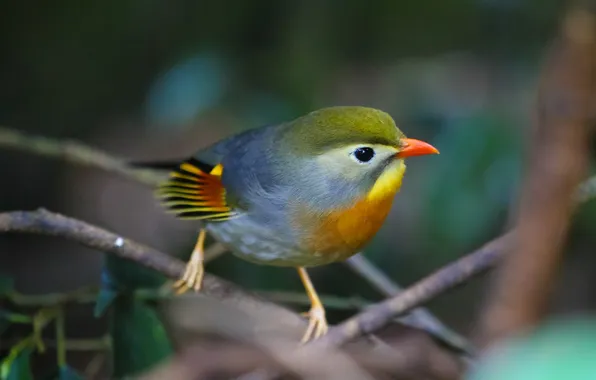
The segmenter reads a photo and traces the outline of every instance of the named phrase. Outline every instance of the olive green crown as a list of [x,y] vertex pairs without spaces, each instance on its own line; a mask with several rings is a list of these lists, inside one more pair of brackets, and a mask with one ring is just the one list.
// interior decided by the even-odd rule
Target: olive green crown
[[290,145],[287,147],[301,153],[319,153],[324,150],[340,146],[359,143],[366,144],[381,144],[391,146],[397,146],[400,139],[404,137],[403,133],[397,128],[393,119],[387,113],[373,108],[353,106],[336,106],[317,110],[287,123],[285,141]]

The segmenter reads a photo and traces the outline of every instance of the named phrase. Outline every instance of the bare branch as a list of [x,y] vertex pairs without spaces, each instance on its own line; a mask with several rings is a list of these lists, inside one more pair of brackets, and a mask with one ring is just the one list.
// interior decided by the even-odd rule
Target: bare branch
[[[184,263],[171,256],[125,238],[106,230],[72,218],[41,209],[37,211],[19,211],[0,213],[0,233],[30,233],[54,236],[64,238],[78,243],[87,247],[128,259],[155,270],[173,279],[179,278],[182,274],[185,267]],[[280,325],[280,329],[286,328],[290,331],[295,330],[297,337],[305,326],[304,320],[294,313],[282,307],[271,303],[228,282],[213,275],[206,274],[204,281],[203,294],[212,296],[246,310],[258,310],[261,314],[265,309]]]
[[78,142],[70,140],[59,140],[27,134],[16,130],[5,127],[0,127],[0,146],[27,152],[48,157],[61,159],[68,162],[101,169],[111,173],[117,174],[127,179],[150,186],[154,186],[160,183],[164,178],[163,174],[153,170],[143,169],[134,169],[127,166],[125,160],[117,158],[102,151],[87,146]]
[[[418,307],[413,309],[398,319],[402,323],[419,328],[430,333],[441,340],[445,344],[472,357],[474,348],[465,338],[445,325],[424,307]],[[400,286],[389,278],[384,272],[379,269],[362,254],[358,254],[349,258],[345,263],[348,267],[363,278],[386,297],[394,297],[401,293],[403,290]]]
[[[301,352],[304,356],[297,356],[292,346],[279,347],[284,360],[254,346],[231,343],[195,342],[170,359],[138,378],[146,380],[155,379],[174,379],[185,380],[211,378],[216,375],[222,378],[254,379],[268,376],[264,372],[276,373],[280,376],[297,374],[306,379],[359,379],[370,378],[369,374],[354,373],[351,368],[354,364],[368,372],[376,378],[396,378],[404,380],[450,380],[458,378],[462,370],[453,366],[438,355],[428,351],[429,346],[414,336],[405,336],[401,338],[416,348],[407,353],[395,356],[390,350],[384,351],[359,348],[350,349],[345,356],[349,361],[350,367],[341,367],[345,362],[337,357],[328,355],[329,351],[321,352]],[[251,376],[240,376],[245,372],[258,370]]]
[[562,257],[562,251],[574,206],[573,198],[574,192],[587,169],[590,139],[594,114],[593,109],[596,91],[596,17],[592,12],[582,8],[574,8],[565,16],[561,35],[552,46],[545,62],[537,107],[537,124],[534,130],[530,152],[528,172],[522,187],[520,207],[516,222],[518,236],[510,254],[499,269],[496,286],[483,315],[480,341],[483,346],[513,334],[524,332],[538,323],[545,313]]
[[411,286],[396,296],[379,303],[371,307],[357,315],[330,329],[329,333],[312,343],[313,346],[338,346],[350,341],[364,334],[372,333],[386,325],[395,317],[403,314],[462,283],[494,266],[497,261],[502,258],[512,241],[513,235],[509,233],[488,243],[476,251],[446,266]]

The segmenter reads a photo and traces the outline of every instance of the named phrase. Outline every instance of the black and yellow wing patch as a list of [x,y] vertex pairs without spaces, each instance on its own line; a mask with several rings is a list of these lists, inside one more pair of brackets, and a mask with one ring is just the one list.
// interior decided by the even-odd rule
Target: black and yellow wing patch
[[223,166],[219,164],[215,166],[209,166],[195,159],[190,159],[180,164],[177,169],[170,173],[170,178],[158,188],[157,194],[163,205],[180,219],[203,220],[212,222],[225,221],[237,215],[227,203],[225,189],[221,181]]

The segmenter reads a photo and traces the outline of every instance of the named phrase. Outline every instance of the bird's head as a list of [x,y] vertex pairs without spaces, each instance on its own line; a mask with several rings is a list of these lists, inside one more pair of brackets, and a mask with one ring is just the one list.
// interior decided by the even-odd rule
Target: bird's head
[[292,161],[308,173],[301,177],[302,185],[313,187],[313,193],[323,193],[321,186],[337,188],[339,198],[346,194],[346,199],[364,195],[371,197],[386,196],[388,192],[394,193],[399,189],[405,169],[404,159],[408,157],[440,153],[431,145],[419,140],[408,138],[398,129],[394,121],[387,113],[373,108],[350,106],[341,106],[320,109],[288,123],[282,139],[282,149],[293,157]]

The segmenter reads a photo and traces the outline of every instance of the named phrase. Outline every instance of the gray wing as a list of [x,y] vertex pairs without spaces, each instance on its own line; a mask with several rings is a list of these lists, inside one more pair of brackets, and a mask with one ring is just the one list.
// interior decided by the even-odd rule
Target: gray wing
[[276,147],[277,132],[281,127],[277,125],[271,125],[245,131],[222,140],[196,153],[193,158],[211,168],[221,163],[223,167],[222,182],[226,190],[226,202],[238,210],[260,209],[280,206],[283,202],[279,187],[275,185],[275,162],[273,158]]

